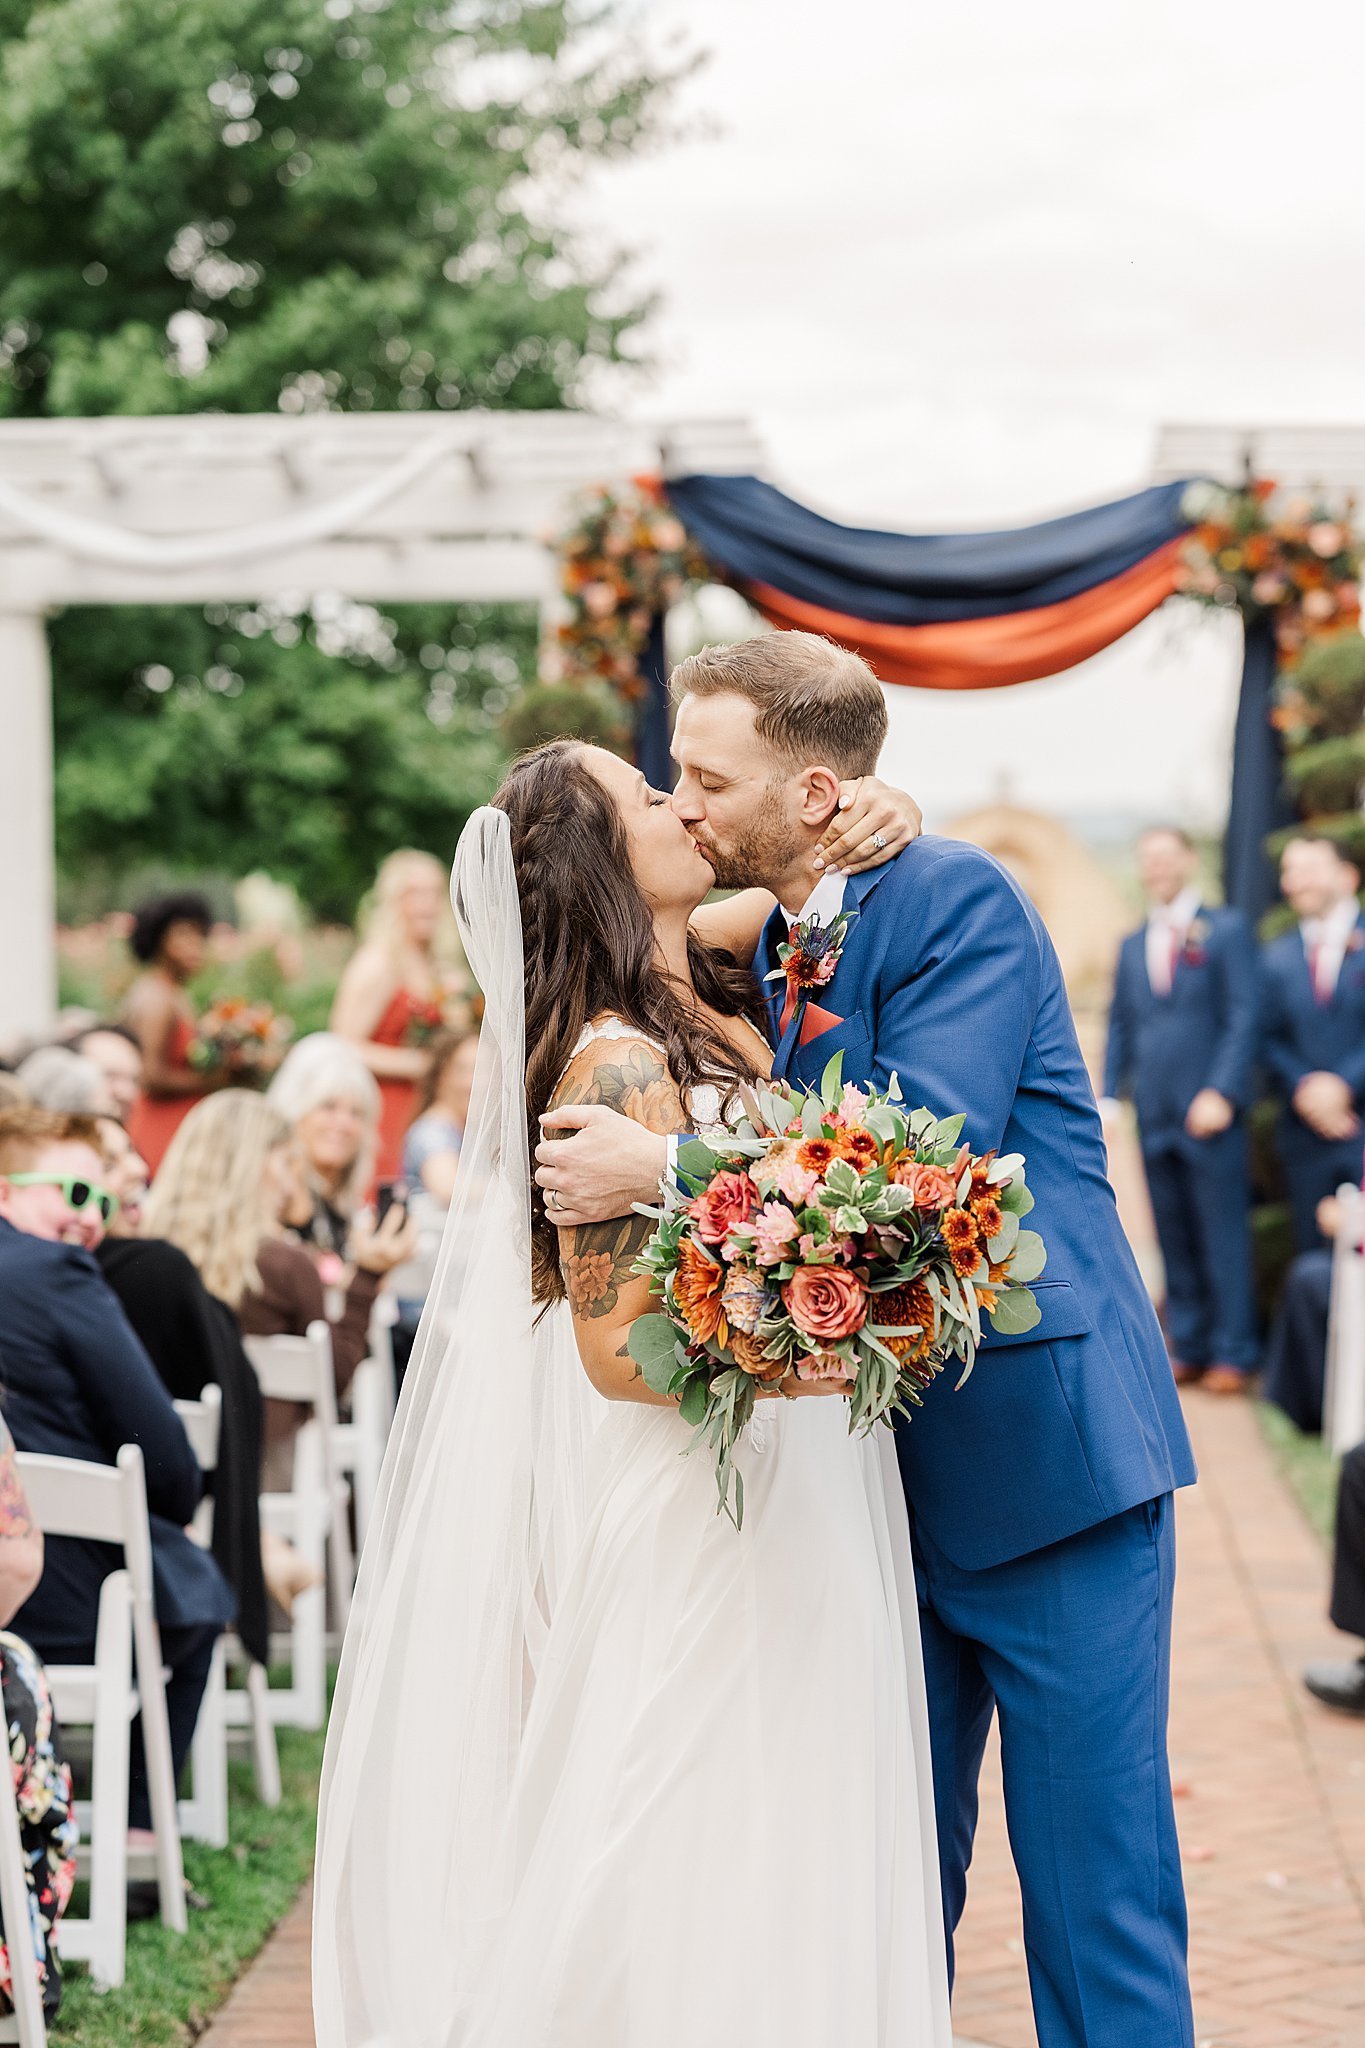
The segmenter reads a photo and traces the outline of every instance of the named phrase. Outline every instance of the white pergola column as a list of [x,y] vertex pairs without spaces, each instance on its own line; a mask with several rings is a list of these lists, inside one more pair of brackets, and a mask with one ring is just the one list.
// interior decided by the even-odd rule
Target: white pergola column
[[38,612],[0,609],[0,1047],[13,1038],[48,1031],[56,1006],[55,900],[53,833],[51,669],[44,617]]

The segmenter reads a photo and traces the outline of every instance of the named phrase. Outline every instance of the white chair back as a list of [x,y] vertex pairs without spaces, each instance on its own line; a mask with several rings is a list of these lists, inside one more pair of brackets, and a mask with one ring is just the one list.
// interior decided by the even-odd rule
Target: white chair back
[[1360,1187],[1347,1184],[1337,1190],[1342,1222],[1334,1242],[1323,1411],[1323,1437],[1330,1451],[1339,1456],[1365,1439],[1365,1196]]
[[[336,1402],[330,1328],[316,1321],[302,1338],[291,1335],[246,1338],[245,1346],[264,1396],[306,1405],[311,1411],[294,1438],[290,1491],[261,1494],[261,1525],[287,1540],[319,1574],[319,1584],[295,1595],[287,1634],[278,1651],[291,1665],[288,1685],[268,1688],[269,1713],[276,1724],[314,1730],[322,1727],[326,1716],[327,1605],[330,1594],[338,1628],[343,1628],[351,1588],[352,1562],[346,1500],[335,1460]],[[229,1694],[230,1717],[236,1710],[236,1697]]]
[[174,1403],[202,1472],[211,1473],[217,1469],[221,1433],[222,1389],[215,1383],[210,1383],[203,1388],[197,1400],[178,1400]]
[[0,1909],[8,1941],[13,2013],[0,2021],[0,2041],[17,2041],[21,2048],[46,2048],[47,2036],[40,1989],[29,1942],[24,1937],[31,1925],[31,1902],[25,1875],[19,1819],[12,1774],[7,1755],[0,1770]]
[[[142,1454],[138,1445],[124,1445],[114,1467],[32,1453],[17,1453],[16,1464],[32,1514],[46,1536],[69,1536],[104,1542],[123,1550],[123,1569],[112,1572],[102,1586],[94,1665],[48,1665],[48,1677],[60,1722],[93,1726],[95,1749],[90,1832],[91,1914],[85,1922],[62,1921],[62,1947],[67,1956],[88,1959],[97,1982],[111,1986],[123,1982],[126,1920],[128,1723],[140,1712],[152,1819],[161,1917],[168,1927],[183,1934],[187,1924],[181,1849],[159,1633],[154,1608],[151,1547]],[[131,1686],[128,1653],[130,1621],[136,1687]]]

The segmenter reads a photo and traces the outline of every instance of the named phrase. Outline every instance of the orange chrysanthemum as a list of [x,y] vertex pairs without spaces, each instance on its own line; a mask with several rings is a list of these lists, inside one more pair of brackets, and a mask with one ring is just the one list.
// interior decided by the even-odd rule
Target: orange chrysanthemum
[[840,1154],[840,1148],[835,1141],[822,1137],[808,1138],[799,1148],[796,1156],[798,1166],[818,1174],[823,1173]]
[[970,1245],[955,1245],[950,1248],[953,1267],[956,1274],[963,1279],[969,1278],[981,1265],[981,1253],[978,1243],[974,1239]]
[[721,1292],[725,1278],[725,1269],[717,1262],[710,1259],[689,1239],[683,1239],[678,1248],[678,1265],[674,1281],[674,1296],[694,1339],[701,1343],[717,1334],[722,1318]]
[[944,1213],[940,1227],[944,1242],[954,1251],[978,1248],[978,1228],[976,1219],[967,1209],[953,1208]]
[[1003,1224],[1003,1212],[997,1199],[993,1196],[985,1196],[973,1200],[971,1206],[982,1236],[989,1241],[997,1236]]
[[923,1281],[915,1280],[873,1297],[869,1319],[879,1326],[918,1327],[918,1334],[884,1339],[888,1347],[901,1362],[922,1355],[934,1340],[936,1317],[932,1295]]
[[879,1154],[878,1143],[871,1133],[861,1126],[855,1126],[842,1131],[838,1144],[840,1156],[863,1172],[878,1163]]

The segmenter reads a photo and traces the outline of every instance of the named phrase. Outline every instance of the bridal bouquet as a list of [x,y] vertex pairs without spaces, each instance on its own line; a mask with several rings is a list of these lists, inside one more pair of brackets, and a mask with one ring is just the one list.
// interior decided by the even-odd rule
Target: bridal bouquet
[[634,1323],[628,1347],[650,1389],[678,1399],[682,1416],[714,1451],[720,1510],[742,1525],[744,1484],[733,1455],[762,1385],[788,1378],[839,1382],[849,1397],[851,1432],[907,1415],[951,1358],[961,1363],[960,1387],[973,1368],[985,1314],[1000,1336],[1022,1336],[1039,1321],[1039,1310],[1027,1284],[1043,1271],[1043,1239],[1020,1223],[1033,1207],[1021,1155],[975,1157],[959,1142],[964,1116],[936,1120],[927,1109],[907,1110],[894,1077],[885,1095],[842,1084],[838,1054],[814,1091],[775,1084],[742,1088],[724,1134],[684,1146],[680,1174],[689,1198],[670,1197],[636,1266],[662,1297],[663,1309]]
[[225,997],[214,1002],[199,1019],[196,1034],[187,1051],[187,1064],[203,1072],[214,1074],[227,1072],[246,1086],[268,1078],[280,1064],[292,1033],[292,1020],[277,1014],[267,1002],[251,1002],[239,997]]

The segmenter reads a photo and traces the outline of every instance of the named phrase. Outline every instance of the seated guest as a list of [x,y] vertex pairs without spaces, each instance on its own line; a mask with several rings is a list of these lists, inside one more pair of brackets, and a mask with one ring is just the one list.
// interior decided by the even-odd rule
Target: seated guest
[[[1335,1627],[1351,1637],[1365,1638],[1365,1443],[1348,1450],[1340,1468],[1330,1607],[1330,1618]],[[1303,1675],[1309,1691],[1326,1704],[1352,1714],[1365,1715],[1365,1644],[1361,1655],[1348,1662],[1315,1664]]]
[[429,1069],[419,1089],[416,1114],[403,1142],[402,1175],[409,1214],[417,1231],[417,1247],[412,1257],[392,1275],[391,1283],[400,1308],[393,1334],[394,1360],[400,1382],[410,1356],[425,1300],[433,1281],[447,1214],[452,1200],[469,1106],[478,1047],[477,1030],[452,1030],[438,1033],[431,1044]]
[[297,1187],[283,1219],[289,1231],[316,1251],[345,1262],[353,1220],[369,1189],[377,1149],[380,1106],[379,1087],[356,1048],[334,1033],[309,1034],[290,1049],[269,1087],[266,1099],[289,1124],[294,1138]]
[[[91,1120],[34,1109],[13,1109],[0,1114],[0,1300],[6,1416],[17,1449],[113,1465],[123,1444],[137,1443],[143,1451],[163,1662],[168,1666],[167,1705],[175,1770],[178,1776],[191,1742],[215,1642],[236,1611],[232,1594],[216,1562],[185,1533],[201,1494],[201,1474],[174,1406],[93,1256],[114,1204],[104,1186],[98,1128]],[[89,1662],[93,1659],[100,1587],[118,1559],[109,1546],[75,1538],[49,1537],[41,1581],[16,1618],[18,1630],[46,1662]],[[130,1772],[129,1825],[149,1829],[150,1813],[140,1727],[135,1727]]]
[[30,1053],[17,1071],[16,1078],[33,1104],[48,1110],[84,1115],[98,1115],[113,1112],[113,1100],[102,1074],[93,1061],[62,1045],[46,1045]]
[[1252,1285],[1249,1165],[1244,1113],[1251,1098],[1257,1039],[1258,981],[1255,942],[1249,922],[1238,910],[1206,905],[1197,882],[1197,849],[1184,831],[1165,826],[1143,833],[1138,845],[1139,869],[1149,908],[1145,924],[1123,941],[1110,1015],[1103,1108],[1128,1095],[1135,1105],[1144,1167],[1166,1275],[1166,1323],[1176,1379],[1201,1380],[1210,1393],[1240,1394],[1257,1362],[1258,1336]]
[[125,1125],[138,1106],[142,1091],[143,1057],[139,1041],[130,1028],[120,1023],[102,1021],[89,1026],[70,1041],[70,1049],[92,1063],[102,1076],[112,1112]]
[[[315,1263],[303,1246],[283,1234],[282,1217],[294,1190],[290,1128],[265,1099],[248,1091],[229,1089],[195,1106],[176,1135],[148,1198],[143,1218],[145,1231],[179,1246],[193,1262],[209,1292],[231,1309],[245,1335],[304,1334],[312,1321],[327,1320],[324,1286]],[[401,1216],[375,1233],[353,1233],[351,1249],[355,1267],[338,1319],[331,1324],[338,1398],[344,1397],[358,1363],[367,1355],[370,1312],[382,1276],[410,1250],[410,1235]],[[285,1484],[298,1415],[294,1405],[271,1400],[265,1403],[266,1483],[271,1491]]]
[[1359,873],[1329,840],[1302,835],[1287,843],[1281,859],[1281,890],[1299,926],[1269,942],[1262,952],[1264,1059],[1285,1102],[1278,1128],[1278,1147],[1287,1182],[1299,1251],[1321,1245],[1316,1205],[1359,1174],[1365,1097],[1365,924],[1357,900]]
[[189,1064],[197,1029],[197,1014],[187,986],[204,968],[213,911],[204,897],[191,892],[151,899],[138,907],[128,944],[143,970],[129,988],[124,1005],[125,1021],[137,1039],[143,1058],[143,1092],[129,1119],[134,1142],[154,1173],[179,1125],[192,1105],[221,1082]]
[[185,1252],[165,1241],[138,1235],[147,1188],[146,1167],[121,1122],[109,1117],[99,1121],[105,1185],[119,1202],[95,1257],[172,1399],[197,1400],[207,1384],[219,1386],[222,1402],[217,1469],[205,1482],[214,1497],[212,1550],[237,1598],[237,1631],[250,1658],[265,1663],[268,1651],[266,1585],[287,1609],[307,1567],[281,1538],[263,1539],[258,1512],[263,1410],[259,1387],[231,1311],[209,1294]]
[[[1266,1352],[1262,1392],[1305,1434],[1321,1432],[1334,1251],[1325,1246],[1299,1254],[1288,1269]],[[1323,1237],[1334,1242],[1342,1226],[1342,1205],[1335,1194],[1318,1203],[1317,1226]]]
[[[78,1831],[74,1816],[71,1772],[65,1758],[46,1673],[34,1650],[8,1626],[40,1581],[43,1569],[43,1536],[33,1522],[15,1462],[13,1440],[0,1417],[0,1687],[19,1824],[21,1852],[30,1899],[26,1949],[36,1970],[45,2016],[50,2021],[59,2009],[61,1997],[60,1958],[54,1937],[57,1921],[69,1902],[75,1879]],[[0,1945],[0,2009],[12,2007],[11,1962],[7,1945]]]
[[421,1187],[445,1209],[452,1201],[461,1145],[468,1117],[478,1046],[477,1030],[440,1032],[431,1043],[429,1069],[420,1087],[414,1119],[405,1137],[402,1154],[402,1175],[411,1188]]

